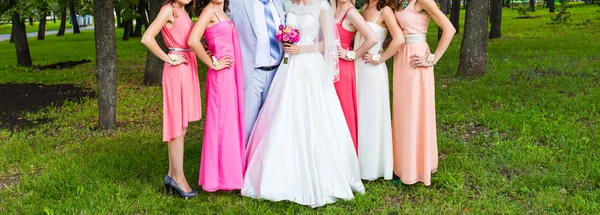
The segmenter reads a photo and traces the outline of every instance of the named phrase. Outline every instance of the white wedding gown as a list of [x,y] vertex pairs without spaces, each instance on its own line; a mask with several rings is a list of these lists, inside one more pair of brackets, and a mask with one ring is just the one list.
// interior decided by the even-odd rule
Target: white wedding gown
[[[328,69],[322,54],[318,52],[290,55],[289,64],[282,64],[275,75],[266,101],[260,113],[250,138],[247,151],[247,169],[245,175],[244,187],[241,192],[243,196],[277,201],[286,200],[314,207],[322,206],[340,199],[351,200],[354,192],[364,193],[364,187],[361,181],[359,166],[353,144],[333,83],[331,74],[326,72]],[[287,1],[285,5],[287,16],[287,24],[300,30],[301,39],[297,45],[307,46],[315,43],[320,27],[318,14],[312,6],[299,6]]]

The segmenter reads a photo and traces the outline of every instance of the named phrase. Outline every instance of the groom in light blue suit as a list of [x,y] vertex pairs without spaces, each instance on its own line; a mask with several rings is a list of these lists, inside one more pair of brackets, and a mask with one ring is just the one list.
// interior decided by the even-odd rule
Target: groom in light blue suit
[[244,96],[246,144],[253,128],[261,108],[267,96],[272,81],[276,71],[283,58],[283,48],[280,42],[276,40],[275,35],[279,25],[285,23],[285,17],[281,0],[236,0],[229,3],[227,14],[234,23],[239,33],[242,53],[244,76]]

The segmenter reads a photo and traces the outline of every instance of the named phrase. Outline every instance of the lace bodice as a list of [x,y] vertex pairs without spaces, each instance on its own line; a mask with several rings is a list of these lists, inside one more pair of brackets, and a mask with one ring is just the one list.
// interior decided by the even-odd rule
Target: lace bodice
[[299,46],[311,45],[315,43],[319,32],[320,24],[319,19],[319,15],[321,11],[321,5],[296,5],[289,0],[284,3],[284,8],[287,15],[286,18],[286,25],[299,30],[300,32],[300,40],[298,43]]

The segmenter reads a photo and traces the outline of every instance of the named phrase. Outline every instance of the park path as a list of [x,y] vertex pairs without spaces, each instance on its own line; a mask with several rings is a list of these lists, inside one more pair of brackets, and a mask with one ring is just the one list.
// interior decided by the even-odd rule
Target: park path
[[[0,34],[0,41],[6,41],[10,39],[10,34]],[[46,31],[46,35],[56,35],[58,32],[58,30],[55,30],[51,31]],[[88,26],[86,27],[80,27],[80,31],[94,29],[94,26]],[[38,32],[30,32],[32,33],[27,33],[27,37],[37,37]],[[67,29],[66,29],[65,33],[69,33],[73,32],[73,29],[71,28]]]

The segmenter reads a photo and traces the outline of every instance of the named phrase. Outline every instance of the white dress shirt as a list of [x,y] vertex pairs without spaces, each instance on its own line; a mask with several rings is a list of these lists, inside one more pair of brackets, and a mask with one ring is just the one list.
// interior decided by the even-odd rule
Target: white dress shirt
[[[265,14],[264,9],[265,5],[259,0],[254,0],[254,15],[256,26],[254,26],[257,39],[256,56],[256,68],[260,67],[264,67],[275,66],[279,59],[275,59],[271,57],[270,52],[270,48],[269,33],[267,26]],[[273,16],[276,27],[274,28],[278,29],[279,25],[282,24],[280,17],[279,12],[273,1],[274,0],[269,0],[268,6]],[[271,32],[271,33],[275,34],[275,32]]]

